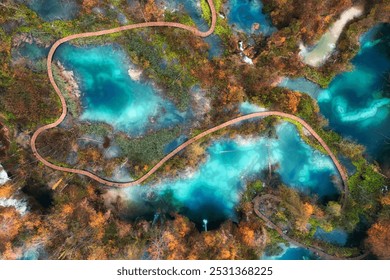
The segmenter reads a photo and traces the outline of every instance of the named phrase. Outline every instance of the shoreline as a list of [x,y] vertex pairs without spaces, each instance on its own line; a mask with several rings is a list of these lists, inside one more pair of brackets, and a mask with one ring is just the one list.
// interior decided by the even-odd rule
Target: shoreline
[[324,64],[336,48],[336,44],[346,25],[352,20],[362,15],[364,11],[363,7],[357,6],[352,6],[352,7],[344,11],[340,16],[329,28],[327,32],[323,34],[318,42],[312,46],[305,46],[302,41],[299,46],[300,51],[299,54],[303,63],[313,67],[318,67]]

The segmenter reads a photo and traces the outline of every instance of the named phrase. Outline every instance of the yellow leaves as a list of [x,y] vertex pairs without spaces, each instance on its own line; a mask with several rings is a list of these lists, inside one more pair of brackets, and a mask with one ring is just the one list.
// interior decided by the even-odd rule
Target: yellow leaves
[[96,149],[89,148],[86,152],[86,158],[90,161],[94,162],[98,162],[102,157],[102,155],[100,151]]

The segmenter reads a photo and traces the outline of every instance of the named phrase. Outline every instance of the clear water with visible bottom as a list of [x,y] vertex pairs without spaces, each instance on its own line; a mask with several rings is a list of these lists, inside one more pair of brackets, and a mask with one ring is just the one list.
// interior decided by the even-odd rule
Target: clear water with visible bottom
[[116,129],[124,131],[132,135],[139,135],[144,133],[151,129],[155,130],[172,126],[184,122],[188,116],[189,112],[180,112],[173,103],[162,96],[160,91],[151,83],[143,80],[133,80],[128,73],[131,64],[125,52],[118,45],[89,46],[77,47],[69,44],[65,44],[60,46],[55,55],[55,59],[57,59],[64,65],[66,69],[74,71],[75,76],[79,84],[82,95],[82,105],[84,109],[80,119],[84,120],[108,123]]

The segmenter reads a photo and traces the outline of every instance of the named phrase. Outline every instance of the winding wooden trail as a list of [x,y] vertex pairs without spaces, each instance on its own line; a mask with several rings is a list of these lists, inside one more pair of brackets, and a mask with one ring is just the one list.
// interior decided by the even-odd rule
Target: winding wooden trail
[[250,114],[238,117],[209,129],[203,132],[184,143],[171,152],[162,159],[145,174],[137,180],[126,182],[116,182],[105,179],[89,171],[58,166],[48,161],[40,155],[36,147],[36,141],[41,133],[49,129],[57,127],[65,118],[67,113],[67,107],[65,99],[55,81],[53,76],[52,65],[53,57],[55,52],[60,45],[71,40],[76,39],[105,35],[128,30],[150,27],[172,27],[187,30],[193,33],[195,36],[206,37],[213,33],[216,25],[216,11],[212,0],[207,0],[209,6],[211,11],[211,25],[208,31],[202,32],[195,28],[178,23],[170,22],[149,22],[129,25],[101,31],[76,34],[65,37],[55,42],[51,48],[48,55],[47,64],[48,74],[49,80],[61,101],[62,109],[62,114],[55,122],[41,127],[36,130],[31,139],[31,148],[36,158],[45,165],[53,169],[60,171],[84,175],[98,182],[108,186],[121,188],[139,185],[147,179],[167,161],[179,152],[198,140],[212,133],[245,120],[269,116],[277,116],[287,118],[296,121],[306,128],[310,133],[321,145],[329,155],[334,163],[342,179],[344,187],[344,197],[348,195],[347,176],[341,165],[333,153],[322,138],[313,130],[309,124],[299,117],[286,113],[275,111],[262,112]]
[[[58,47],[62,44],[71,40],[75,39],[106,35],[123,31],[141,28],[154,27],[174,27],[192,32],[195,36],[206,37],[212,34],[215,29],[217,17],[215,7],[212,0],[207,0],[209,6],[211,11],[211,25],[208,31],[202,32],[195,28],[178,23],[170,22],[150,22],[128,25],[106,30],[71,35],[58,40],[54,43],[49,52],[47,62],[48,76],[51,83],[61,102],[62,108],[62,112],[59,118],[53,123],[38,128],[34,133],[31,139],[31,147],[34,155],[42,164],[55,170],[84,175],[98,182],[111,187],[123,188],[138,185],[145,181],[154,173],[166,162],[178,153],[193,143],[212,133],[243,121],[270,116],[276,116],[290,119],[299,123],[317,140],[330,156],[341,177],[343,184],[343,192],[344,200],[348,195],[347,176],[339,161],[325,142],[314,130],[311,126],[302,119],[296,116],[282,112],[277,111],[273,111],[254,113],[235,118],[207,130],[199,134],[181,145],[167,155],[162,159],[145,174],[137,180],[126,182],[116,182],[105,179],[89,171],[58,166],[50,162],[41,156],[36,147],[36,141],[40,134],[49,129],[57,127],[65,118],[67,113],[67,107],[65,99],[55,81],[53,76],[52,65],[53,57]],[[289,237],[269,219],[259,211],[258,204],[261,198],[259,197],[254,200],[254,212],[265,222],[267,226],[276,230],[285,240],[298,246],[305,247],[320,255],[322,257],[328,259],[337,259],[337,257],[329,255],[319,248],[309,247]]]

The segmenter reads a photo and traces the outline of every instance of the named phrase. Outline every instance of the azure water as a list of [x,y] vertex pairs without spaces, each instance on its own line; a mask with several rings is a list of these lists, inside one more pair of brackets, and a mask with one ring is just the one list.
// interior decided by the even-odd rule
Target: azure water
[[329,126],[336,131],[345,136],[349,137],[366,146],[369,154],[375,159],[384,162],[390,160],[390,153],[388,141],[390,137],[390,93],[389,89],[390,59],[389,45],[390,43],[390,24],[381,24],[362,37],[360,41],[361,45],[361,49],[352,61],[354,67],[352,71],[343,73],[335,77],[327,89],[321,92],[318,99],[321,112],[329,121]]
[[[272,24],[270,18],[262,12],[263,6],[262,2],[259,0],[229,0],[226,5],[227,5],[228,13],[227,17],[228,17],[229,24],[233,25],[236,30],[244,32],[248,34],[257,34],[261,33],[266,36],[270,35],[277,30]],[[259,24],[259,27],[256,31],[255,24]]]
[[55,56],[67,69],[73,71],[78,82],[82,93],[82,105],[84,109],[80,119],[83,120],[108,123],[116,129],[124,131],[132,135],[139,135],[144,133],[149,130],[154,130],[171,126],[183,122],[187,116],[187,112],[178,111],[174,104],[161,96],[161,94],[150,82],[139,80],[133,80],[130,76],[128,72],[131,66],[129,59],[124,51],[118,45],[90,46],[77,47],[67,44],[63,44],[58,49]]
[[315,260],[319,258],[316,256],[310,251],[304,248],[295,246],[296,245],[289,244],[287,245],[283,243],[278,244],[278,245],[281,251],[281,252],[275,255],[270,255],[264,254],[261,258],[261,259],[266,260]]
[[279,86],[306,93],[318,101],[321,114],[328,119],[330,128],[344,136],[356,141],[366,147],[368,155],[389,169],[390,155],[390,146],[388,142],[390,138],[390,86],[389,82],[390,68],[390,24],[379,24],[360,37],[360,43],[361,47],[359,53],[352,59],[353,69],[349,72],[341,73],[334,78],[327,89],[322,89],[317,85],[303,78],[284,78]]
[[46,21],[63,20],[69,20],[74,18],[77,16],[79,9],[79,5],[76,0],[32,0],[30,1],[22,0],[22,2],[26,2],[27,5],[39,15],[42,19]]
[[203,219],[207,219],[209,230],[227,219],[236,219],[236,209],[247,181],[256,178],[261,178],[264,170],[268,169],[269,163],[280,166],[277,170],[283,183],[290,187],[311,195],[316,195],[324,199],[337,198],[339,191],[331,180],[331,176],[337,176],[337,172],[330,158],[315,150],[302,141],[295,126],[290,123],[282,123],[276,127],[276,138],[260,137],[245,139],[241,137],[234,139],[223,139],[214,141],[208,149],[205,162],[195,171],[182,172],[179,178],[167,179],[155,185],[146,187],[142,186],[131,188],[125,190],[129,198],[129,205],[142,201],[141,205],[150,204],[150,212],[156,211],[156,207],[165,208],[176,211],[187,216],[201,227]]

